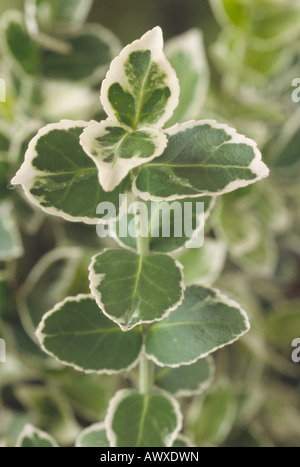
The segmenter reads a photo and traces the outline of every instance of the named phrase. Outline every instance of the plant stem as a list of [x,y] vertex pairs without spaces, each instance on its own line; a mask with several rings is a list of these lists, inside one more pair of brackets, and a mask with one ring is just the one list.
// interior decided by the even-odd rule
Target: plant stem
[[144,395],[150,394],[152,390],[154,374],[154,367],[153,362],[148,359],[145,354],[143,354],[140,361],[139,368],[139,392]]
[[[150,251],[149,244],[149,236],[141,236],[146,230],[148,233],[148,217],[147,210],[139,209],[138,204],[135,210],[135,219],[137,230],[140,234],[136,237],[137,245],[137,250],[138,254],[143,255],[148,255]],[[150,361],[144,353],[143,354],[140,361],[139,368],[139,389],[140,393],[145,395],[151,393],[153,383],[154,371],[154,367],[153,362]],[[145,325],[142,328],[145,339],[149,329],[149,326]]]

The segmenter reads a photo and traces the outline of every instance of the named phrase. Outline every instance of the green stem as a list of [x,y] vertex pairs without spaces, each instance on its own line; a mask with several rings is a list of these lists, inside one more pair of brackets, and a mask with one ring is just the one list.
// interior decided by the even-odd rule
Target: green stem
[[154,367],[153,362],[149,360],[145,354],[143,354],[140,361],[139,368],[139,392],[144,395],[150,394],[152,390],[154,375]]
[[[150,361],[144,352],[140,359],[139,370],[139,389],[140,393],[145,395],[151,393],[153,384],[154,372],[154,367],[153,362]],[[141,211],[137,205],[135,212],[135,220],[138,232],[148,232],[148,223],[147,212]],[[137,239],[137,250],[138,254],[143,256],[148,255],[150,251],[149,242],[149,236],[138,235],[136,241]],[[141,327],[145,338],[147,334],[150,326],[145,325]]]

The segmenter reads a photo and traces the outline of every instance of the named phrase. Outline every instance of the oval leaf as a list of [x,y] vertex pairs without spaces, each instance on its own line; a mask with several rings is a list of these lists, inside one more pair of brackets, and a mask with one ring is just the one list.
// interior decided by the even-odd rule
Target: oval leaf
[[26,30],[23,16],[20,12],[13,10],[9,10],[1,17],[1,28],[4,40],[4,45],[6,49],[6,56],[12,63],[15,69],[22,74],[25,74],[30,76],[34,76],[38,74],[40,65],[38,48],[32,40]]
[[107,435],[112,447],[160,447],[171,446],[180,431],[182,422],[182,417],[179,406],[176,400],[170,396],[164,394],[154,395],[146,395],[140,394],[133,390],[121,390],[115,395],[110,404],[105,422],[107,429]]
[[193,363],[218,349],[235,341],[249,330],[249,322],[245,313],[237,303],[222,295],[216,290],[199,286],[192,286],[187,288],[183,304],[161,323],[156,323],[152,325],[146,340],[146,353],[158,366],[165,366],[176,367]]
[[146,200],[170,200],[188,197],[196,197],[200,195],[220,195],[248,185],[268,176],[269,170],[261,159],[261,154],[258,149],[255,142],[237,133],[234,129],[211,120],[204,120],[176,125],[166,131],[169,140],[167,148],[159,158],[142,167],[135,182],[134,191],[142,198]]
[[172,115],[175,108],[177,107],[180,89],[176,75],[170,64],[163,53],[163,38],[161,29],[157,27],[147,33],[142,38],[125,47],[118,57],[114,59],[105,80],[103,81],[101,91],[101,101],[104,109],[111,120],[120,122],[133,130],[146,126],[161,128]]
[[199,394],[205,391],[210,385],[213,379],[214,373],[214,368],[212,358],[203,358],[190,365],[184,365],[177,368],[163,367],[165,368],[157,368],[155,379],[156,385],[178,397],[189,397],[195,394]]
[[110,31],[98,24],[90,24],[83,27],[79,33],[73,33],[63,37],[67,53],[60,53],[56,51],[44,49],[41,58],[41,70],[44,76],[48,79],[55,80],[82,81],[96,85],[105,74],[113,57],[120,51],[120,44],[117,38]]
[[202,34],[200,30],[192,29],[191,30],[168,41],[165,48],[166,55],[176,73],[179,80],[180,88],[180,93],[179,104],[174,113],[171,119],[168,123],[168,127],[179,122],[187,121],[198,117],[206,98],[209,84],[209,70],[206,58]]
[[24,428],[20,434],[18,438],[16,447],[58,447],[58,445],[54,439],[47,433],[35,427],[30,424],[26,424]]
[[99,182],[105,191],[111,191],[121,182],[132,169],[152,160],[162,154],[167,144],[167,139],[165,135],[161,130],[155,129],[145,128],[135,131],[129,131],[121,125],[108,121],[104,121],[99,123],[91,123],[84,131],[80,138],[80,142],[84,150],[94,162],[98,168]]
[[96,423],[85,429],[81,433],[77,438],[75,443],[75,447],[110,447],[109,442],[107,438],[106,428],[104,423]]
[[101,311],[92,297],[88,295],[80,295],[66,299],[45,315],[36,332],[39,341],[44,351],[62,363],[86,373],[111,374],[132,368],[137,362],[142,349],[143,342],[141,332],[137,329],[129,333],[123,333],[120,328],[109,320]]
[[48,125],[40,130],[37,135],[31,142],[25,156],[25,161],[11,183],[15,185],[21,184],[28,198],[36,205],[49,214],[56,215],[70,221],[77,222],[81,221],[89,224],[96,224],[103,215],[96,214],[98,203],[109,201],[116,207],[112,214],[113,218],[117,217],[119,209],[119,194],[126,193],[130,187],[130,181],[129,176],[113,191],[109,193],[104,192],[99,183],[98,176],[98,171],[94,163],[83,150],[79,141],[80,134],[87,125],[87,122],[62,120],[60,123]]
[[129,251],[121,250],[107,250],[93,257],[90,267],[90,283],[91,291],[99,306],[106,315],[120,326],[124,330],[128,330],[141,323],[149,323],[163,319],[182,303],[184,288],[181,264],[165,255],[142,256]]

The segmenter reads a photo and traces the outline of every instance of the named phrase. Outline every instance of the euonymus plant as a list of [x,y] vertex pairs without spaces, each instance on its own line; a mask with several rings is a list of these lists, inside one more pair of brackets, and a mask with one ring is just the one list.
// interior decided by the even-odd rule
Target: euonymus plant
[[[89,268],[90,293],[67,298],[45,314],[36,333],[43,350],[64,364],[86,373],[111,374],[130,371],[139,363],[139,381],[136,388],[119,390],[109,404],[105,421],[84,431],[76,445],[129,446],[164,446],[181,445],[182,414],[176,396],[192,395],[200,391],[212,376],[211,352],[235,341],[249,330],[249,322],[246,314],[237,303],[229,299],[217,290],[199,285],[185,287],[183,267],[172,254],[186,247],[190,239],[184,236],[167,238],[161,234],[160,224],[155,238],[145,234],[143,227],[155,221],[144,214],[141,203],[172,204],[175,200],[188,201],[195,207],[197,202],[203,202],[206,217],[211,212],[215,197],[255,183],[269,174],[254,141],[243,136],[227,125],[207,120],[181,122],[197,99],[201,100],[193,73],[187,86],[184,74],[179,81],[174,70],[164,54],[162,30],[156,27],[128,46],[113,61],[101,88],[101,102],[108,119],[98,122],[72,121],[66,120],[43,127],[30,143],[22,166],[12,181],[14,185],[20,184],[28,198],[45,212],[73,222],[81,222],[113,230],[118,238],[119,226],[130,221],[130,216],[124,213],[122,202],[125,194],[138,202],[132,216],[136,227],[136,238],[132,240],[119,235],[118,242],[122,248],[104,250],[93,257]],[[57,445],[52,438],[28,425],[19,438],[19,445]],[[112,209],[98,209],[106,201]],[[194,36],[188,36],[185,45],[187,49]],[[202,228],[195,217],[195,230]],[[184,92],[180,98],[180,82]]]

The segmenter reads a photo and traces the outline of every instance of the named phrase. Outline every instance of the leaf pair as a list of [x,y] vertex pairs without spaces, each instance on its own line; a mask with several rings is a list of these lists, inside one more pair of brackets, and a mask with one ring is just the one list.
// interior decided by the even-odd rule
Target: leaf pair
[[[136,364],[143,349],[151,360],[160,366],[167,366],[175,369],[184,365],[188,365],[199,360],[219,348],[236,340],[250,328],[246,315],[235,302],[230,301],[216,291],[198,286],[193,286],[187,289],[183,303],[164,320],[153,324],[144,343],[140,328],[136,327],[128,332],[123,332],[118,325],[114,323],[103,314],[92,297],[88,295],[80,295],[76,297],[67,299],[45,315],[37,331],[38,338],[45,351],[63,363],[87,373],[114,373],[130,369]],[[185,387],[172,391],[177,393]],[[169,388],[171,383],[165,383]]]

